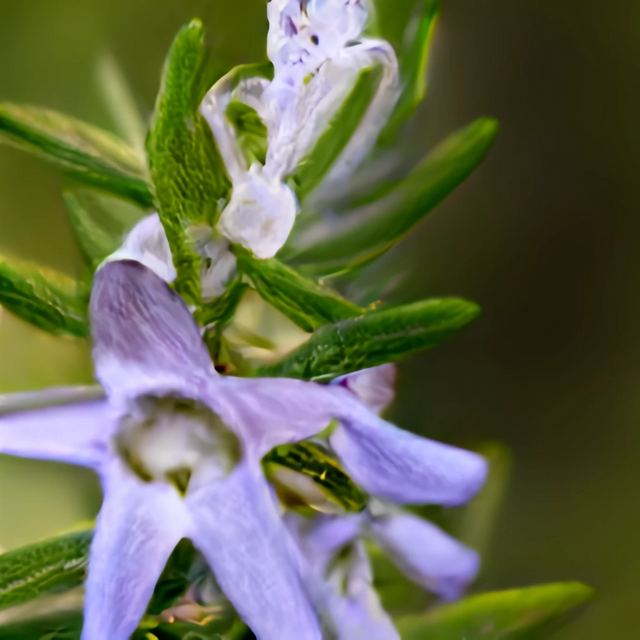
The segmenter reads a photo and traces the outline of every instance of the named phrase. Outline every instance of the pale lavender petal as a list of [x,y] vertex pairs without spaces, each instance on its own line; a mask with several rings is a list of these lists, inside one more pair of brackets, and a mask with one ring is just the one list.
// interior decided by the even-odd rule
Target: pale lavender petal
[[320,627],[301,582],[285,528],[259,464],[245,460],[241,461],[227,478],[205,483],[186,499],[194,522],[193,542],[205,557],[222,589],[242,618],[260,640],[321,640]]
[[366,517],[364,513],[341,516],[316,516],[312,520],[291,511],[284,516],[284,520],[292,537],[305,558],[305,562],[316,575],[324,575],[331,560],[340,549],[351,543],[360,536]]
[[328,426],[332,419],[341,415],[344,411],[343,398],[353,398],[344,389],[286,378],[238,378],[228,377],[216,380],[214,392],[224,398],[233,412],[236,429],[242,433],[245,445],[254,455],[260,457],[277,445],[306,439],[318,433]]
[[195,380],[215,375],[209,354],[201,338],[199,329],[181,298],[155,273],[136,261],[122,260],[106,263],[97,273],[94,279],[90,308],[94,363],[97,378],[105,388],[109,396],[131,395],[133,390],[143,387],[183,385],[185,380]]
[[481,488],[487,476],[487,463],[483,457],[475,453],[427,439],[397,428],[360,406],[345,411],[342,422],[330,437],[330,443],[347,471],[356,482],[372,495],[388,499],[399,504],[419,504],[432,503],[450,506],[464,504]]
[[[109,441],[116,425],[110,414],[108,403],[104,400],[93,401],[0,414],[0,453],[15,456],[58,461],[95,468],[99,468],[112,456]],[[17,398],[6,396],[0,398],[0,406],[20,406],[24,399],[23,393]]]
[[319,432],[335,418],[342,422],[330,437],[330,443],[353,479],[371,494],[400,503],[431,503],[451,505],[463,504],[478,491],[486,478],[487,466],[483,457],[475,453],[432,441],[397,428],[381,419],[368,409],[350,392],[339,385],[331,386],[282,378],[227,378],[216,382],[215,389],[231,408],[230,426],[241,433],[245,446],[252,456],[262,455],[278,444],[306,439]]
[[136,629],[147,608],[157,581],[171,553],[180,539],[190,535],[190,521],[183,502],[174,488],[168,484],[145,483],[115,460],[103,474],[104,500],[98,519],[91,549],[85,602],[83,640],[127,640]]
[[341,597],[335,594],[329,601],[328,610],[336,640],[400,640],[400,636],[389,615],[382,607],[377,594],[371,587],[368,592],[362,595],[360,599]]
[[379,414],[383,412],[393,400],[395,396],[395,387],[397,375],[397,369],[395,364],[391,363],[369,368],[339,377],[333,380],[331,384],[338,384],[345,387],[355,395],[359,400],[373,411]]
[[310,550],[315,551],[320,550],[335,553],[342,547],[351,542],[360,535],[362,525],[365,515],[361,514],[350,514],[342,516],[317,516],[313,521],[313,526],[306,532],[305,541],[309,546]]
[[386,552],[405,575],[428,590],[433,592],[448,600],[458,598],[477,575],[481,563],[478,553],[459,542],[428,521],[407,513],[399,513],[388,517],[373,518],[369,526],[372,537]]
[[336,569],[325,585],[325,593],[323,607],[327,614],[337,640],[401,640],[390,617],[383,609],[378,596],[372,585],[372,572],[367,552],[362,542],[357,540],[350,548],[346,566]]
[[367,552],[359,537],[368,516],[364,513],[350,515],[343,517],[321,516],[310,519],[291,513],[286,515],[285,520],[298,552],[298,559],[308,592],[328,631],[329,637],[339,640],[365,639],[370,640],[398,640],[398,635],[389,617],[382,608],[377,595],[372,586],[372,572]]

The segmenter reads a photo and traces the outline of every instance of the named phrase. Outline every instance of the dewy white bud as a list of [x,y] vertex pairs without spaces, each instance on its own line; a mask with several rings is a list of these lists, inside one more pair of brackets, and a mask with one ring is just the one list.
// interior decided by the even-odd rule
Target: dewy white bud
[[218,230],[232,242],[237,243],[253,252],[256,257],[263,259],[273,257],[286,241],[293,226],[298,208],[295,196],[290,188],[276,177],[270,178],[265,176],[260,165],[254,164],[244,178],[234,184],[231,200],[223,212],[218,223]]
[[166,235],[158,214],[154,213],[139,221],[129,233],[121,247],[104,261],[133,260],[139,262],[147,267],[166,282],[169,283],[176,279],[177,274],[173,264],[171,252]]

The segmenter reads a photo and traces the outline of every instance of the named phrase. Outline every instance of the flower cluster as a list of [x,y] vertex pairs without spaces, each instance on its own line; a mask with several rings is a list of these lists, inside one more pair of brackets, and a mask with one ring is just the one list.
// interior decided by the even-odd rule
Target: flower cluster
[[[476,552],[456,541],[436,526],[388,502],[372,499],[361,513],[341,515],[318,515],[311,519],[288,513],[287,523],[295,541],[301,571],[317,609],[323,613],[327,632],[339,640],[354,638],[374,638],[378,640],[398,640],[399,636],[390,617],[382,608],[374,587],[371,566],[363,539],[369,538],[379,545],[410,580],[447,600],[458,598],[478,573],[480,559]],[[394,397],[395,368],[392,364],[338,378],[335,383],[348,389],[373,411],[383,412]]]
[[[376,602],[358,536],[369,534],[399,557],[419,583],[448,598],[457,595],[478,569],[475,555],[408,515],[397,515],[390,504],[462,505],[480,490],[487,473],[486,461],[478,454],[428,440],[391,425],[377,415],[393,394],[388,365],[336,378],[330,385],[284,377],[232,377],[218,374],[197,319],[211,308],[188,305],[170,286],[186,269],[174,247],[187,245],[206,262],[197,274],[202,300],[227,300],[238,281],[236,256],[242,246],[254,260],[273,257],[286,243],[301,205],[291,177],[321,143],[362,74],[379,69],[362,115],[314,189],[332,189],[348,178],[370,152],[400,95],[397,58],[389,43],[361,36],[369,13],[360,0],[274,0],[267,6],[270,26],[267,49],[274,73],[270,79],[250,74],[236,82],[225,76],[208,91],[199,109],[210,128],[232,188],[212,233],[190,223],[183,238],[177,237],[159,188],[157,209],[138,220],[115,251],[101,254],[91,281],[89,321],[95,377],[103,391],[86,399],[84,389],[48,390],[27,398],[39,408],[24,408],[25,395],[1,398],[0,453],[65,462],[89,467],[99,475],[105,495],[91,546],[82,638],[128,639],[137,629],[173,549],[185,537],[200,551],[222,592],[247,626],[262,640],[322,638],[322,620],[331,617],[333,631],[343,638],[364,637],[366,628],[394,629],[389,619],[370,608]],[[366,510],[321,522],[312,535],[282,516],[276,495],[264,474],[262,459],[274,447],[311,438],[322,432],[333,465],[370,497]],[[246,117],[266,126],[266,153],[247,159],[239,131],[232,126],[230,107],[237,104]],[[351,545],[359,556],[350,565],[346,601],[328,587],[328,568],[339,546]],[[338,318],[362,315],[363,309],[289,275],[324,313],[338,313]],[[97,241],[96,228],[84,225],[81,242]],[[225,325],[219,316],[201,323],[217,331]],[[418,538],[430,549],[416,554],[410,548]],[[385,516],[372,516],[381,499]],[[350,598],[355,598],[355,613],[350,617]],[[350,535],[333,532],[348,527]]]
[[[443,600],[458,599],[479,571],[479,554],[410,509],[418,505],[461,506],[484,485],[489,468],[483,456],[400,429],[380,416],[394,396],[395,362],[453,336],[479,314],[476,304],[457,298],[430,299],[402,305],[386,304],[384,283],[368,281],[363,268],[390,249],[479,165],[496,133],[496,123],[483,118],[455,134],[398,182],[381,179],[374,160],[385,157],[386,144],[424,95],[424,70],[438,2],[425,2],[423,14],[410,25],[400,64],[393,46],[376,36],[366,0],[269,0],[268,63],[239,66],[207,86],[202,23],[193,21],[179,32],[169,53],[144,151],[144,129],[117,71],[103,67],[115,117],[128,141],[58,113],[27,106],[0,104],[0,138],[50,161],[76,182],[63,196],[86,263],[78,281],[15,261],[0,258],[0,305],[44,331],[90,339],[96,386],[53,389],[0,397],[0,453],[87,466],[99,476],[105,497],[92,534],[64,537],[0,555],[0,609],[85,583],[83,640],[196,637],[196,633],[218,634],[216,613],[199,618],[194,612],[205,598],[231,612],[232,625],[263,640],[397,639],[396,620],[384,610],[375,588],[367,545],[376,544],[412,582]],[[192,570],[196,563],[206,575],[206,595],[199,594]],[[356,280],[368,292],[348,300],[345,293]],[[304,336],[283,350],[277,336]],[[255,304],[274,313],[261,322]],[[374,187],[357,198],[355,185]],[[269,357],[254,357],[250,348],[262,349]],[[175,619],[193,615],[184,629]],[[89,554],[87,577],[78,575]],[[255,331],[241,323],[249,315]],[[475,635],[472,624],[461,635]]]
[[[462,504],[477,492],[484,480],[487,468],[481,456],[406,433],[383,421],[342,385],[323,385],[288,379],[222,377],[216,373],[198,328],[184,302],[153,271],[137,260],[109,260],[95,275],[91,297],[91,324],[95,373],[106,394],[106,399],[11,413],[0,418],[0,453],[57,460],[88,466],[100,474],[105,496],[92,545],[85,611],[84,638],[128,638],[139,623],[171,551],[183,537],[190,538],[206,558],[221,587],[242,618],[260,638],[321,638],[320,629],[287,546],[282,521],[259,464],[263,455],[276,445],[304,439],[319,433],[334,419],[340,422],[328,441],[347,471],[370,494],[401,503]],[[11,396],[2,403],[11,406]]]

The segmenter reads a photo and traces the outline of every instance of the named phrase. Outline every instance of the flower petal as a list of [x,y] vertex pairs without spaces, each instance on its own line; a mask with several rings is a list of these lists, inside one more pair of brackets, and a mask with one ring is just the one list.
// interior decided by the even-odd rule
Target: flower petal
[[96,274],[91,295],[90,313],[93,343],[93,356],[97,378],[110,396],[130,396],[144,388],[157,386],[183,388],[185,381],[203,379],[215,374],[208,352],[201,338],[199,329],[183,301],[160,277],[139,262],[125,260],[106,263]]
[[371,494],[400,503],[431,503],[451,505],[463,504],[478,491],[486,479],[487,466],[483,457],[475,453],[432,441],[402,430],[382,420],[367,408],[351,393],[340,385],[324,385],[283,378],[225,378],[216,380],[215,391],[232,410],[234,417],[223,416],[242,438],[247,449],[255,456],[262,456],[276,445],[306,439],[318,433],[335,418],[342,421],[330,438],[330,443],[353,479]]
[[352,175],[371,152],[390,116],[400,96],[399,71],[397,59],[393,47],[383,40],[365,39],[362,43],[341,51],[341,64],[345,69],[361,70],[374,64],[383,64],[384,75],[376,93],[357,129],[337,160],[318,188],[319,192],[317,197],[321,199],[323,194],[330,199],[335,189],[349,182]]
[[331,384],[340,384],[356,395],[360,401],[376,413],[381,414],[394,399],[397,370],[395,364],[390,363],[375,367],[369,368],[339,377],[333,380]]
[[478,553],[459,542],[428,521],[407,513],[398,513],[391,516],[379,518],[373,518],[369,525],[370,532],[375,541],[382,547],[407,577],[445,599],[449,600],[458,598],[477,574],[480,564],[480,559]]
[[246,447],[257,457],[261,457],[274,447],[281,444],[295,442],[308,438],[318,433],[328,426],[332,419],[341,415],[343,411],[343,401],[345,397],[357,403],[344,389],[286,378],[245,378],[223,377],[217,379],[215,389],[218,396],[224,399],[231,408],[235,417],[233,421],[237,431],[242,435]]
[[368,515],[363,513],[344,517],[318,516],[310,520],[295,514],[287,514],[285,520],[297,548],[300,567],[309,593],[317,610],[321,613],[326,626],[330,627],[329,636],[338,640],[366,639],[381,640],[398,640],[398,635],[390,618],[382,608],[378,597],[372,586],[372,572],[366,549],[358,538]]
[[209,125],[216,141],[217,146],[229,175],[234,183],[242,177],[247,171],[246,162],[240,150],[235,132],[226,116],[226,111],[232,98],[232,87],[231,74],[228,74],[215,83],[205,96],[199,110]]
[[227,478],[204,484],[186,499],[194,522],[193,542],[205,557],[222,589],[245,622],[261,640],[320,640],[321,636],[318,622],[310,606],[295,565],[285,529],[259,464],[245,460],[241,461]]
[[[110,414],[108,404],[104,399],[72,404],[17,411],[0,415],[0,453],[16,456],[65,462],[94,468],[98,468],[111,457],[109,439],[116,425]],[[23,405],[26,398],[24,394],[0,397],[0,408]],[[44,398],[51,399],[56,395],[46,390]],[[38,394],[29,394],[36,402]]]
[[367,20],[368,13],[364,3],[358,1],[330,0],[303,2],[296,0],[274,0],[267,5],[269,24],[267,47],[269,59],[273,62],[277,75],[300,68],[300,75],[303,77],[313,72],[327,59],[334,56],[350,42],[359,36]]
[[487,476],[487,463],[483,457],[475,453],[430,440],[397,428],[374,415],[364,407],[360,406],[344,413],[342,422],[330,437],[330,444],[353,479],[371,494],[402,504],[418,504],[431,503],[451,506],[465,503],[481,488]]
[[362,594],[358,599],[341,597],[334,594],[328,602],[328,611],[334,630],[336,640],[400,640],[400,636],[394,625],[392,620],[382,607],[377,594],[372,587],[367,592]]
[[383,66],[383,76],[375,95],[356,130],[330,170],[311,197],[314,202],[332,198],[332,189],[344,185],[370,152],[398,98],[398,65],[393,49],[389,44],[381,40],[368,40],[364,43],[342,49],[337,54],[324,62],[307,84],[288,79],[285,73],[277,73],[271,86],[265,93],[264,100],[274,110],[280,109],[280,116],[274,119],[269,131],[269,145],[264,173],[281,177],[291,172],[315,146],[332,122],[363,71],[376,65]]
[[312,520],[293,512],[285,514],[284,520],[291,535],[305,558],[305,564],[318,576],[324,576],[332,558],[344,547],[352,542],[359,536],[366,517],[365,513],[342,516],[316,516]]
[[135,630],[144,614],[158,579],[171,553],[180,539],[190,534],[190,521],[184,503],[174,488],[167,484],[145,483],[115,461],[102,475],[104,490],[104,502],[98,518],[91,549],[85,602],[83,640],[127,640]]
[[229,203],[222,212],[218,224],[219,231],[232,242],[240,244],[261,259],[271,258],[280,250],[285,243],[293,227],[298,209],[298,205],[294,194],[289,186],[280,181],[280,177],[269,176],[263,173],[261,165],[254,164],[242,178],[234,181],[232,195]]
[[133,260],[141,263],[150,269],[166,282],[172,282],[176,277],[177,273],[173,264],[171,251],[165,231],[157,213],[153,213],[139,221],[127,236],[122,246],[114,253],[108,257],[105,261]]
[[344,561],[346,565],[341,567],[339,563],[325,585],[323,608],[327,613],[337,640],[401,640],[390,617],[383,609],[378,596],[372,585],[372,571],[366,548],[360,540],[351,545],[348,558]]

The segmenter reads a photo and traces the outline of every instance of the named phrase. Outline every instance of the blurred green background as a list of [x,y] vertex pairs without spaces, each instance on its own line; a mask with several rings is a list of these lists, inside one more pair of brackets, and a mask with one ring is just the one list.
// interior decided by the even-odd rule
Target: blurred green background
[[[598,587],[601,599],[580,621],[556,634],[560,640],[637,639],[636,602],[640,588],[639,509],[640,397],[637,392],[640,343],[637,339],[640,211],[636,174],[640,171],[640,4],[631,0],[609,2],[508,0],[449,0],[445,5],[429,70],[429,97],[418,114],[406,154],[416,158],[452,130],[481,115],[498,117],[503,126],[496,145],[481,169],[395,252],[395,258],[409,274],[397,296],[403,299],[456,293],[480,302],[485,310],[480,320],[454,340],[402,366],[400,391],[392,419],[436,438],[465,443],[499,438],[514,451],[514,476],[486,564],[482,588],[501,588],[562,579],[581,579]],[[95,63],[104,50],[113,52],[134,85],[141,108],[151,113],[163,58],[178,27],[193,16],[201,16],[209,27],[216,58],[229,65],[263,58],[266,23],[264,0],[55,0],[0,0],[0,99],[46,105],[109,127],[94,78]],[[76,275],[80,264],[59,194],[63,181],[52,169],[11,149],[0,147],[0,252],[34,260]],[[97,482],[89,473],[56,465],[1,458],[0,463],[0,546],[6,549],[57,532],[95,514],[100,500]],[[91,380],[87,347],[71,340],[57,340],[31,329],[0,310],[0,392]],[[412,0],[381,0],[382,23],[395,38],[407,18]]]

